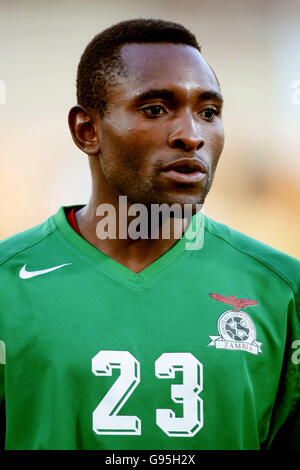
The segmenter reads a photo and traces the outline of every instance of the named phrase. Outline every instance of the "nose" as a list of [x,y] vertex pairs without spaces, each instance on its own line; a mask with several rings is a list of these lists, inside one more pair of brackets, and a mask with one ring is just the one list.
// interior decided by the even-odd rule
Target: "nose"
[[168,144],[171,148],[182,149],[188,151],[194,150],[198,150],[203,147],[204,143],[204,139],[201,134],[200,127],[200,123],[196,121],[193,115],[190,111],[186,111],[180,115],[176,121],[176,126],[173,131],[170,135],[168,139]]

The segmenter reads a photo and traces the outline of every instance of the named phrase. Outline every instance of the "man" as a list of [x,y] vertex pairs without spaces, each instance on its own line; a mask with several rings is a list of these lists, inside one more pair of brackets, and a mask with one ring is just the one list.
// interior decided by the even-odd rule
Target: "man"
[[[165,21],[138,19],[117,24],[95,37],[85,50],[78,67],[77,88],[78,105],[69,112],[69,125],[75,143],[89,158],[92,181],[92,193],[87,206],[66,207],[37,227],[3,241],[1,245],[1,300],[0,327],[1,397],[6,400],[6,449],[240,449],[299,448],[299,343],[300,338],[299,313],[300,262],[209,219],[199,210],[210,188],[223,145],[222,98],[215,74],[203,58],[195,37],[181,25]],[[163,205],[183,210],[160,217],[153,229],[154,208]],[[136,207],[144,214],[134,226]],[[187,205],[191,210],[192,219],[184,216]],[[163,236],[163,230],[169,223],[169,237]],[[109,237],[102,236],[105,223]]]

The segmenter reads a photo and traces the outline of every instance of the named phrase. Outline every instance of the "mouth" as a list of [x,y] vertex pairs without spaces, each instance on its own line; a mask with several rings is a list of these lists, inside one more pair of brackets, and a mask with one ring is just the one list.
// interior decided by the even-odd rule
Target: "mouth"
[[200,183],[207,174],[207,170],[206,166],[203,162],[199,160],[194,158],[190,159],[186,157],[185,159],[181,159],[171,163],[163,167],[162,171],[168,179],[173,180],[174,182],[191,184],[195,184]]

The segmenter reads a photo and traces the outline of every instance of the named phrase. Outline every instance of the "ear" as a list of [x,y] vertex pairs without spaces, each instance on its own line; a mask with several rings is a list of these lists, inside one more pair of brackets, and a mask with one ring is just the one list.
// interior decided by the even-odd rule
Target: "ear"
[[96,132],[94,116],[91,112],[86,110],[83,106],[77,105],[70,109],[68,117],[68,121],[70,130],[73,140],[78,147],[84,152],[89,155],[95,155],[99,154],[100,150],[100,143]]

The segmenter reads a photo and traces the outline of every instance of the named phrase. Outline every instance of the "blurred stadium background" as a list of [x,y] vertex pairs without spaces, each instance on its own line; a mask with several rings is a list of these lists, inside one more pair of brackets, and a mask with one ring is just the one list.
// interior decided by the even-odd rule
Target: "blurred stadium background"
[[157,17],[182,23],[195,33],[202,48],[203,54],[218,76],[225,100],[224,119],[226,142],[213,187],[205,205],[205,213],[215,219],[300,259],[300,48],[300,0],[226,0],[186,0],[180,3],[173,0],[92,0],[10,1],[0,0],[0,79],[6,84],[6,104],[0,104],[0,239],[39,223],[55,212],[60,205],[87,202],[90,188],[89,172],[86,157],[73,144],[67,124],[67,112],[75,102],[75,81],[77,64],[86,45],[101,30],[121,20],[137,17]]

